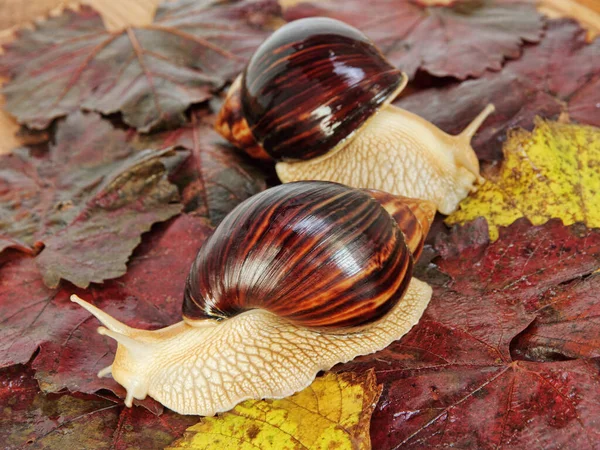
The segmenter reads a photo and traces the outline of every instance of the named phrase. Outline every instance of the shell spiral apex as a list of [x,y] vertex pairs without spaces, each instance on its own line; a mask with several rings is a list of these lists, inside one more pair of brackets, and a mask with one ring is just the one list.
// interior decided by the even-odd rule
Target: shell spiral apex
[[418,321],[431,297],[431,287],[411,277],[413,258],[418,255],[435,211],[431,202],[396,197],[386,193],[352,188],[335,183],[312,181],[285,184],[265,191],[241,203],[226,217],[202,246],[192,266],[184,290],[183,321],[163,329],[150,331],[131,328],[76,296],[71,298],[101,321],[100,333],[119,342],[113,364],[99,372],[99,376],[110,375],[127,390],[126,404],[150,396],[179,413],[209,415],[228,410],[245,399],[282,398],[308,386],[319,371],[381,349],[402,336]]

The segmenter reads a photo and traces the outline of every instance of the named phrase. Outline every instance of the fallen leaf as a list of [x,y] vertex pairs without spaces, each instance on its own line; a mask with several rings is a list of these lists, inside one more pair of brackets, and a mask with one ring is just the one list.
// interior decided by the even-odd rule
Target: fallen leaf
[[191,122],[180,128],[159,134],[139,136],[135,145],[140,147],[157,146],[157,142],[164,146],[180,146],[190,150],[192,154],[175,178],[182,191],[181,197],[185,212],[207,218],[215,226],[236,206],[249,197],[266,189],[265,174],[261,172],[243,152],[230,146],[214,129],[214,115],[209,115],[204,111],[193,111]]
[[[589,230],[580,224],[565,226],[558,220],[551,220],[542,226],[533,226],[523,218],[506,228],[501,228],[499,240],[487,244],[484,239],[468,240],[473,233],[484,237],[486,224],[482,219],[458,229],[437,247],[442,257],[438,261],[439,269],[452,278],[449,284],[435,286],[431,302],[422,319],[407,335],[384,350],[336,367],[338,371],[362,372],[374,369],[379,383],[383,383],[384,391],[370,423],[373,448],[596,448],[600,438],[600,359],[523,361],[516,358],[510,349],[515,336],[535,322],[537,313],[530,305],[549,297],[564,284],[576,283],[600,267],[600,230]],[[581,307],[581,318],[593,309],[594,299],[588,297],[586,311]]]
[[479,130],[473,141],[473,145],[480,159],[490,161],[502,159],[502,146],[510,129],[517,127],[533,129],[535,116],[554,119],[566,114],[571,120],[600,127],[600,57],[600,38],[588,44],[585,37],[585,30],[570,20],[549,21],[545,36],[538,46],[525,46],[521,58],[507,63],[501,72],[484,74],[481,78],[442,88],[430,88],[400,99],[395,104],[419,115],[434,123],[445,131],[454,134],[461,132],[471,120],[475,111],[480,111],[489,103],[494,103],[496,110]]
[[186,155],[171,149],[136,151],[127,143],[126,134],[94,114],[75,113],[58,125],[54,144],[50,145],[49,153],[39,156],[29,149],[19,149],[8,155],[0,156],[0,230],[0,251],[10,246],[34,254],[43,248],[36,261],[48,287],[57,287],[61,277],[81,287],[125,274],[127,258],[140,241],[140,235],[149,229],[153,223],[163,221],[179,213],[182,207],[178,202],[178,188],[166,179],[174,164],[172,158],[181,161]]
[[127,275],[83,291],[64,284],[61,289],[50,289],[45,286],[31,258],[11,259],[3,265],[0,272],[0,368],[32,360],[36,376],[45,391],[55,392],[67,387],[70,391],[91,393],[101,389],[109,389],[124,398],[125,390],[110,378],[99,378],[95,375],[100,369],[111,364],[116,346],[114,341],[96,333],[99,322],[81,308],[69,301],[70,294],[75,293],[91,301],[127,324],[146,329],[153,329],[166,326],[181,320],[181,305],[185,283],[192,262],[201,244],[211,231],[204,219],[182,215],[147,234],[129,262]]
[[463,223],[481,216],[487,219],[492,240],[498,237],[498,226],[508,225],[520,217],[527,217],[534,225],[542,224],[551,218],[560,218],[567,225],[577,222],[584,222],[589,228],[600,227],[600,176],[600,129],[591,126],[556,123],[538,120],[534,131],[516,130],[510,133],[509,138],[504,147],[504,160],[498,174],[487,175],[486,183],[459,204],[459,208],[446,219],[448,224]]
[[473,0],[452,2],[447,6],[429,6],[423,3],[407,0],[371,0],[366,8],[364,0],[346,0],[342,2],[301,3],[285,9],[284,16],[289,21],[310,16],[327,16],[341,20],[359,28],[376,43],[390,61],[413,78],[418,68],[438,77],[450,76],[460,79],[480,76],[489,69],[499,71],[505,59],[519,57],[523,42],[538,42],[542,36],[543,22],[533,5],[528,2],[493,0]]
[[535,313],[536,319],[530,326],[517,337],[512,346],[512,352],[521,359],[530,360],[549,360],[600,357],[600,304],[597,300],[600,289],[600,274],[594,274],[584,279],[578,279],[557,287],[544,296],[535,298],[525,304],[527,310]]
[[101,17],[89,7],[83,7],[77,12],[67,10],[62,15],[38,23],[34,30],[21,30],[19,39],[5,46],[5,53],[0,60],[0,74],[12,79],[3,89],[6,100],[5,108],[22,124],[39,129],[47,127],[52,120],[80,108],[108,114],[121,112],[124,122],[144,132],[168,124],[180,124],[186,122],[184,113],[190,104],[205,101],[243,68],[246,60],[269,33],[266,27],[279,16],[280,8],[275,0],[206,1],[180,0],[175,2],[165,2],[158,8],[153,24],[113,33],[105,30]]
[[246,449],[328,449],[335,448],[370,449],[369,426],[370,418],[381,391],[372,372],[361,375],[356,375],[351,373],[339,374],[328,373],[318,378],[306,389],[287,398],[274,400],[250,400],[236,406],[233,410],[214,417],[203,418],[199,423],[188,428],[183,438],[173,443],[168,449],[211,449],[220,450],[225,448]]
[[21,366],[0,370],[0,440],[5,450],[34,449],[54,450],[75,449],[98,450],[102,449],[121,450],[137,448],[147,450],[162,449],[169,444],[197,419],[193,417],[183,416],[167,411],[159,417],[140,407],[126,408],[114,399],[101,396],[80,394],[47,395],[40,392],[30,371]]

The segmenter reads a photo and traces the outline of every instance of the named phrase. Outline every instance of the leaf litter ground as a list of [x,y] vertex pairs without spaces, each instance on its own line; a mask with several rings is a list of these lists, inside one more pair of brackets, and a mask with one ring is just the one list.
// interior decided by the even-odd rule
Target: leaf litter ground
[[[54,119],[84,107],[104,113],[119,111],[124,122],[141,130],[182,126],[146,136],[124,129],[93,114],[75,113],[56,125],[50,150],[20,149],[0,173],[3,221],[0,239],[0,358],[4,422],[1,438],[16,448],[66,448],[73,438],[85,439],[90,448],[165,447],[195,420],[172,414],[150,399],[140,403],[146,408],[124,409],[117,397],[125,393],[112,379],[96,379],[95,373],[111,362],[115,345],[95,332],[98,323],[67,301],[73,291],[129,324],[143,328],[157,328],[180,320],[180,303],[185,277],[196,251],[216,223],[239,202],[266,187],[263,170],[225,146],[211,128],[212,115],[204,109],[183,114],[190,104],[207,100],[239,70],[279,17],[279,7],[274,1],[200,2],[182,0],[161,6],[154,25],[112,34],[105,32],[96,13],[86,8],[43,22],[10,45],[2,66],[13,79],[7,88],[10,109],[27,125],[42,129]],[[479,219],[436,239],[439,256],[424,274],[436,291],[424,318],[404,339],[377,353],[336,368],[341,372],[367,373],[373,368],[383,391],[371,420],[372,448],[461,446],[484,448],[575,445],[579,448],[595,448],[600,428],[598,421],[599,387],[597,288],[600,246],[597,231],[552,220],[539,227],[522,220],[500,230],[497,242],[489,243],[486,223]],[[422,6],[419,2],[377,0],[368,11],[359,10],[353,0],[326,14],[351,21],[366,14],[374,20],[356,23],[377,41],[392,60],[416,76],[415,90],[397,103],[428,118],[450,132],[461,129],[471,113],[492,100],[499,111],[476,136],[475,146],[481,159],[498,160],[507,129],[519,125],[531,129],[535,114],[597,125],[598,41],[586,44],[583,31],[570,21],[550,21],[539,45],[522,45],[540,41],[542,22],[533,7],[511,0],[455,3],[451,8]],[[97,208],[135,210],[148,207],[148,217],[139,217],[140,226],[122,226],[130,242],[112,255],[105,251],[123,240],[93,235],[91,224],[112,225]],[[106,261],[101,286],[81,262],[99,255],[118,259],[124,268],[110,272],[115,263]],[[269,402],[252,402],[238,433],[256,432],[251,418],[270,409]],[[202,443],[207,427],[227,426],[229,415],[193,426],[186,436]],[[107,179],[131,183],[125,190],[131,203],[102,191]],[[141,234],[155,222],[169,218],[158,211],[169,204],[188,213],[152,227],[132,254]],[[475,39],[490,51],[482,59],[448,36]],[[140,163],[161,185],[155,192],[131,176]],[[423,72],[458,79],[476,76],[461,83],[445,78],[424,89]],[[32,186],[50,176],[54,188],[39,194]],[[182,153],[168,148],[186,149],[190,154],[178,171]],[[172,36],[154,51],[151,44],[164,35]],[[402,16],[387,14],[392,7],[408,13]],[[121,55],[116,68],[106,55]],[[97,180],[85,185],[88,168]],[[73,282],[91,288],[80,291],[65,280]],[[167,195],[177,185],[179,198]],[[490,32],[481,32],[483,23],[491,24]],[[182,50],[197,59],[180,58]],[[301,14],[313,15],[310,4]],[[457,51],[466,57],[447,58]],[[156,432],[141,435],[145,426]],[[386,15],[385,27],[377,15]],[[174,61],[185,65],[175,71]]]

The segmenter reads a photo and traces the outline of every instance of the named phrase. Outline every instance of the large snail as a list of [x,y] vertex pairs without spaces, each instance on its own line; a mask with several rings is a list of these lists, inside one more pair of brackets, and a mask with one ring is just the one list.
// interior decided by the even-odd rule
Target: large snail
[[432,291],[428,285],[411,277],[413,259],[418,256],[436,208],[431,202],[396,197],[387,193],[355,189],[334,183],[313,181],[285,184],[265,191],[241,203],[226,217],[202,246],[192,267],[184,290],[183,321],[163,329],[152,331],[131,328],[74,295],[70,298],[103,322],[99,332],[116,340],[119,345],[112,365],[99,372],[99,376],[110,375],[127,390],[126,405],[149,395],[167,407],[181,414],[211,415],[228,410],[247,398],[282,398],[308,386],[319,371],[381,349],[402,336],[418,321],[429,301]]
[[303,180],[320,180],[333,181],[360,188],[378,189],[399,195],[433,201],[441,213],[448,214],[455,210],[459,202],[483,180],[479,172],[479,162],[469,142],[477,129],[495,108],[489,104],[458,136],[451,136],[420,117],[390,104],[407,83],[407,76],[390,64],[370,40],[358,30],[342,22],[327,18],[307,18],[286,24],[271,35],[257,50],[244,71],[232,85],[215,124],[216,129],[226,138],[255,157],[277,159],[276,171],[283,182]]

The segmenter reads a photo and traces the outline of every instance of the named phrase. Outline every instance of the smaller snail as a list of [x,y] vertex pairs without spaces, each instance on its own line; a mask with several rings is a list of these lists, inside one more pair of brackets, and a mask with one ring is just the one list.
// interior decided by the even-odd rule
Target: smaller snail
[[99,332],[116,340],[119,344],[112,365],[100,371],[99,376],[111,375],[127,390],[126,405],[149,395],[167,407],[181,414],[213,415],[230,409],[245,399],[283,398],[308,386],[319,371],[381,349],[402,336],[418,321],[429,301],[432,291],[428,285],[411,277],[414,257],[418,257],[435,211],[431,202],[396,197],[390,194],[356,189],[333,183],[314,181],[286,184],[267,190],[241,203],[226,217],[202,246],[191,268],[184,291],[183,321],[163,329],[152,331],[131,328],[74,295],[70,298],[102,322]]
[[354,187],[377,189],[408,197],[426,199],[434,202],[441,213],[448,214],[455,210],[459,202],[483,180],[479,172],[479,163],[470,143],[472,136],[495,107],[489,105],[457,136],[449,135],[419,116],[390,104],[406,85],[407,76],[388,62],[374,44],[358,30],[342,22],[327,18],[307,18],[286,24],[273,33],[257,50],[242,73],[232,85],[215,123],[216,130],[234,144],[257,158],[275,158],[277,175],[284,182],[303,180],[322,180],[338,182]]

